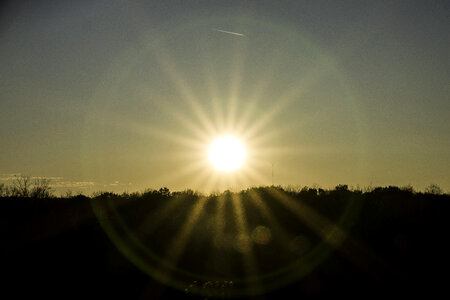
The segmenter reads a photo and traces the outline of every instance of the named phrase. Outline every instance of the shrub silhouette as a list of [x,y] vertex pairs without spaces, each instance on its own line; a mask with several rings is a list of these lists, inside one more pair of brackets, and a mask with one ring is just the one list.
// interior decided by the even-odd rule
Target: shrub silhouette
[[425,193],[427,193],[437,195],[439,195],[443,193],[442,189],[437,185],[436,184],[432,184],[427,187],[426,186]]

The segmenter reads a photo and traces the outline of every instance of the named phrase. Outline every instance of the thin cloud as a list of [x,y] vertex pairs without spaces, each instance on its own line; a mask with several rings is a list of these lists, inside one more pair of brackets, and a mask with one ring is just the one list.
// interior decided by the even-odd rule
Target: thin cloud
[[55,188],[86,188],[95,186],[96,184],[95,182],[87,181],[63,181],[61,182],[57,182],[49,185],[52,187]]
[[8,174],[3,173],[5,174],[0,174],[0,181],[12,181],[23,176],[23,177],[27,177],[32,180],[39,179],[47,179],[51,181],[59,181],[63,179],[63,177],[58,177],[34,176],[30,176],[24,175],[20,173],[12,173]]
[[16,178],[21,176],[21,174],[19,173],[11,173],[9,174],[0,174],[0,181],[10,181],[16,179]]
[[[109,186],[128,186],[132,184],[130,183],[124,183],[117,181],[114,182],[109,184]],[[105,187],[108,185],[104,185]]]

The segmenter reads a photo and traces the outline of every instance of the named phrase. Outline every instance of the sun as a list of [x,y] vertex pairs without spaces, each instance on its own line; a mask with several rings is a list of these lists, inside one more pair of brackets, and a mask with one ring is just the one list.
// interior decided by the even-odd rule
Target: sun
[[246,153],[245,148],[242,143],[239,139],[233,136],[225,136],[215,139],[211,144],[209,150],[209,159],[211,163],[216,169],[220,171],[229,172],[234,171],[240,168],[243,164],[245,159]]

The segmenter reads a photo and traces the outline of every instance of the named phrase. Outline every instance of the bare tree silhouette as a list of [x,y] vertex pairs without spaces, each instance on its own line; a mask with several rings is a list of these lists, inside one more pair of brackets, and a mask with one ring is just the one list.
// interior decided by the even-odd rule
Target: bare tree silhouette
[[51,193],[50,180],[45,178],[35,178],[33,182],[33,186],[30,193],[30,196],[36,198],[46,198],[51,197]]
[[35,178],[32,180],[30,176],[25,176],[21,175],[19,176],[15,176],[14,180],[11,186],[5,186],[3,183],[0,189],[0,195],[6,196],[17,197],[25,197],[42,198],[51,197],[52,195],[51,193],[50,180],[45,178]]

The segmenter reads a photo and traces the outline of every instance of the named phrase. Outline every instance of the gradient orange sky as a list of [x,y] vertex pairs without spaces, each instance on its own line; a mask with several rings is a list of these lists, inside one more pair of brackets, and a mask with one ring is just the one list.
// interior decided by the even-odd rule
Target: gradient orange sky
[[[139,1],[132,3],[121,1],[9,1],[1,7],[0,41],[0,182],[8,183],[17,174],[50,178],[55,191],[134,191],[165,186],[176,191],[188,188],[204,191],[244,188],[250,186],[272,184],[272,165],[274,183],[278,185],[335,187],[338,183],[352,186],[411,185],[418,191],[433,183],[441,186],[447,193],[450,189],[449,61],[450,45],[448,26],[450,9],[447,1],[310,1]],[[207,150],[213,139],[224,134],[237,135],[247,147],[247,159],[242,169],[225,175],[214,170],[208,161]]]

